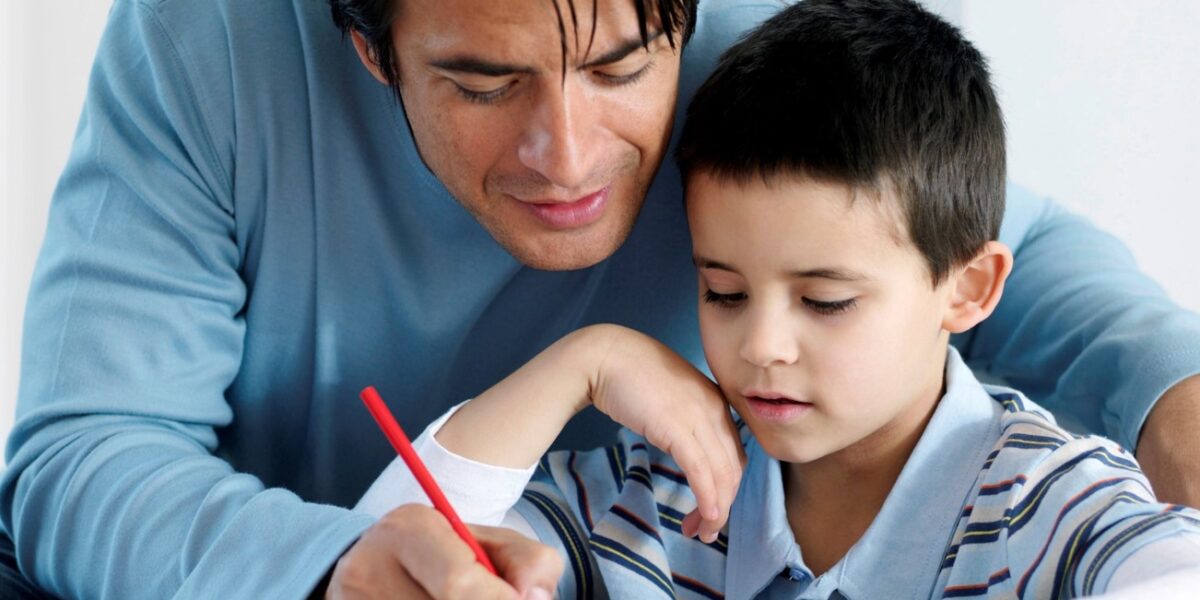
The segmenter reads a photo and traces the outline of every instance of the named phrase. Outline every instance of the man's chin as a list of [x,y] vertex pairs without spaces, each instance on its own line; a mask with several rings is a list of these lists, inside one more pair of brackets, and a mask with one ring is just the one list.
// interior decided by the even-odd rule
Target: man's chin
[[567,271],[584,269],[596,265],[616,252],[623,239],[615,242],[610,241],[602,244],[580,241],[574,244],[570,243],[558,244],[551,246],[541,246],[537,248],[506,248],[513,257],[528,268],[547,271]]
[[521,240],[506,240],[497,238],[500,244],[518,261],[529,268],[547,271],[566,271],[583,269],[596,265],[614,254],[624,242],[632,229],[632,222],[628,226],[615,230],[611,227],[604,229],[597,229],[574,232],[541,232],[537,234],[524,236]]

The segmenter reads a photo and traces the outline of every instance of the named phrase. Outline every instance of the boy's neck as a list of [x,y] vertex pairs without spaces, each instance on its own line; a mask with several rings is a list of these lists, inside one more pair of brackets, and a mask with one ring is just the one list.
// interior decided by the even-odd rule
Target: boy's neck
[[781,463],[788,520],[808,567],[818,576],[835,565],[862,536],[878,514],[924,431],[945,391],[943,367],[935,383],[920,394],[911,411],[864,439],[842,450],[808,463]]

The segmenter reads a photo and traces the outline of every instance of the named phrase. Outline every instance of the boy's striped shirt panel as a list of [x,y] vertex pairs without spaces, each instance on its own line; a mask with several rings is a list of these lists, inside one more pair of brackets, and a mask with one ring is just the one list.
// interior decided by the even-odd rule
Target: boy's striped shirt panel
[[[1066,598],[1101,592],[1123,559],[1146,544],[1173,535],[1200,535],[1197,511],[1158,503],[1130,454],[1104,438],[1075,436],[1054,425],[1035,404],[1017,395],[993,390],[1000,435],[980,466],[975,483],[929,482],[929,493],[961,493],[964,501],[952,536],[931,535],[931,541],[949,539],[931,598]],[[726,533],[711,545],[681,536],[681,520],[696,504],[679,467],[664,453],[629,431],[623,431],[617,446],[584,452],[555,452],[545,457],[517,509],[545,542],[557,546],[568,564],[558,592],[561,598],[724,598],[727,560],[782,562],[782,557],[729,557]],[[779,591],[796,587],[778,578],[763,582],[762,594],[776,598]],[[780,531],[740,532],[769,539]],[[812,584],[799,598],[818,597]],[[743,442],[755,445],[743,424]],[[912,597],[916,590],[904,590],[896,597]],[[885,530],[873,543],[887,543]],[[758,467],[779,469],[777,461]]]
[[994,395],[1007,410],[1002,417],[1002,435],[980,473],[941,566],[939,586],[946,598],[1068,598],[1099,593],[1125,557],[1148,543],[1174,534],[1200,535],[1200,513],[1178,506],[1158,503],[1133,457],[1112,441],[1094,436],[1079,436],[1068,433],[1046,419],[1030,401],[1004,394]]

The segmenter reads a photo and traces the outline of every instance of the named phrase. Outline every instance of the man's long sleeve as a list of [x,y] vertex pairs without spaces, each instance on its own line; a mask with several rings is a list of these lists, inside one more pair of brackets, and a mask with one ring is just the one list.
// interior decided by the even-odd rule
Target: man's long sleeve
[[955,341],[972,367],[1003,379],[1058,415],[1134,449],[1144,420],[1159,397],[1178,381],[1200,372],[1200,316],[1181,309],[1168,299],[1163,289],[1139,271],[1130,253],[1120,241],[1094,227],[1090,222],[1018,187],[1008,187],[1008,210],[1000,238],[1015,249],[1015,265],[996,313],[972,331]]
[[212,90],[200,89],[152,7],[118,0],[100,48],[72,155],[53,199],[47,235],[28,300],[17,424],[8,446],[8,466],[0,491],[0,520],[14,538],[22,569],[50,593],[75,598],[302,598],[371,520],[342,508],[308,503],[287,490],[271,489],[212,454],[218,445],[215,430],[234,418],[223,394],[238,374],[243,352],[245,286],[240,278],[230,180],[236,175],[224,160],[200,104]]

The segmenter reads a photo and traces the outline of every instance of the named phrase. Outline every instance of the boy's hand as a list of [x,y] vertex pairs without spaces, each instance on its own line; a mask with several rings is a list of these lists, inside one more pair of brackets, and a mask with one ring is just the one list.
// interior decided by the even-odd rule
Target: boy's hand
[[670,453],[683,470],[697,501],[697,507],[683,521],[684,536],[698,535],[705,542],[713,542],[726,521],[740,482],[745,455],[728,407],[717,386],[680,356],[653,338],[627,328],[605,325],[585,330],[600,351],[596,369],[590,379],[589,396],[596,407],[619,423],[643,436],[652,444]]

